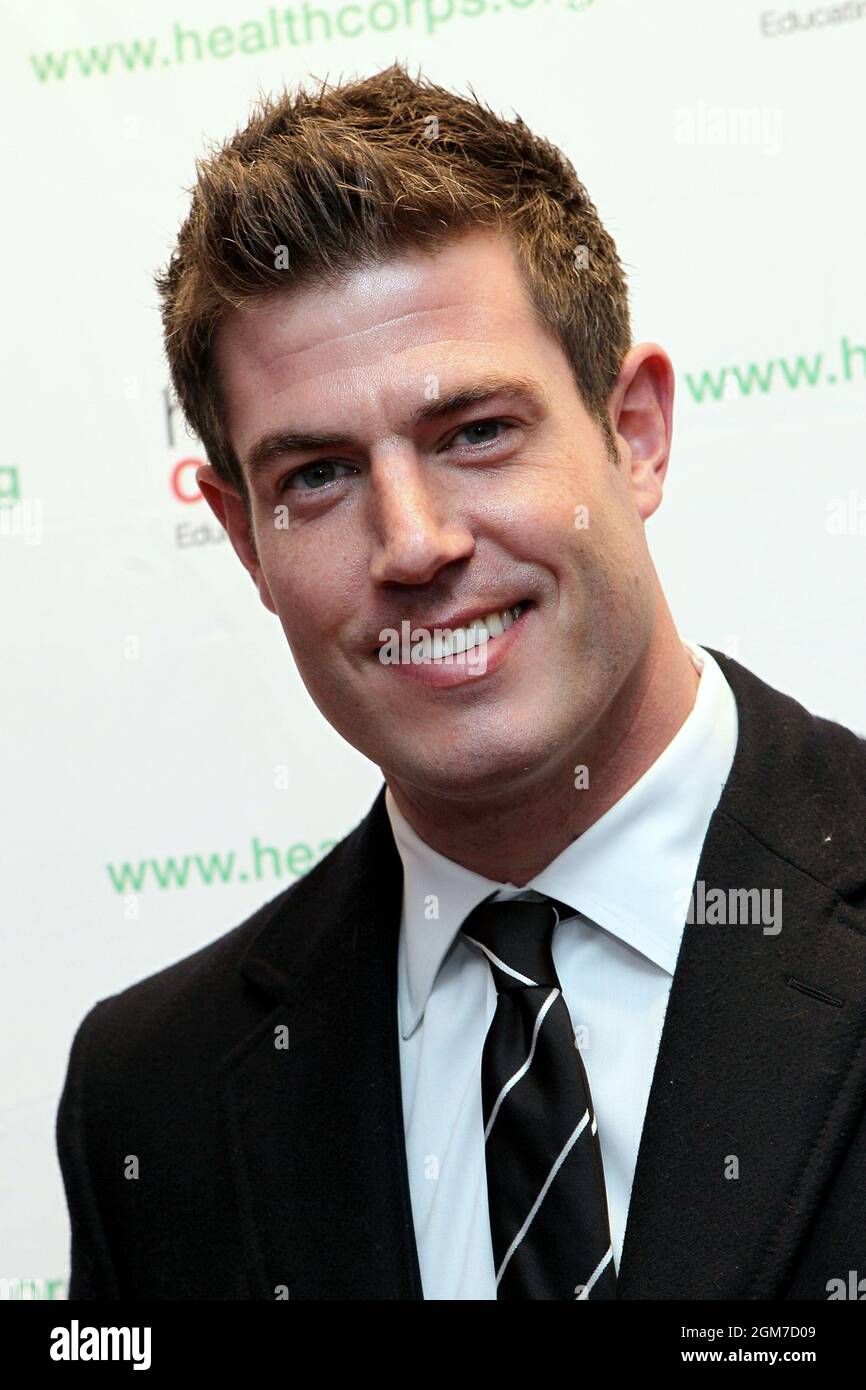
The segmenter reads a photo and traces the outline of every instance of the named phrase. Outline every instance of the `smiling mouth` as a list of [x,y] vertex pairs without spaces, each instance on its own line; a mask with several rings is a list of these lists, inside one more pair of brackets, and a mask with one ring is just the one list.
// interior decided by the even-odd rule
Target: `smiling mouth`
[[[429,647],[420,658],[422,662],[432,662],[468,652],[500,636],[512,626],[532,604],[533,600],[522,600],[515,605],[480,616],[456,627],[438,626],[425,628],[404,620],[404,627],[408,627],[410,634],[420,632],[426,635],[429,641]],[[384,642],[373,652],[378,658]]]

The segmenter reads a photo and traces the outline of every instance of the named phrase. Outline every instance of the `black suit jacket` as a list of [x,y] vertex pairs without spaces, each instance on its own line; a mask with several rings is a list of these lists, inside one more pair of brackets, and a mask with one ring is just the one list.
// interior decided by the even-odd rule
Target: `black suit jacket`
[[[316,867],[240,925],[195,954],[93,1006],[75,1035],[57,1118],[57,1141],[72,1230],[70,1299],[422,1299],[404,1144],[396,1006],[396,965],[403,871],[384,805],[384,783],[368,815]],[[826,1299],[828,1281],[866,1270],[866,742],[836,723],[818,718],[731,659],[713,651],[736,696],[740,728],[735,761],[707,833],[696,878],[709,887],[782,889],[782,930],[775,936],[756,926],[685,925],[639,1147],[617,1294],[624,1299]],[[288,1048],[275,1046],[279,1028],[288,1030]]]

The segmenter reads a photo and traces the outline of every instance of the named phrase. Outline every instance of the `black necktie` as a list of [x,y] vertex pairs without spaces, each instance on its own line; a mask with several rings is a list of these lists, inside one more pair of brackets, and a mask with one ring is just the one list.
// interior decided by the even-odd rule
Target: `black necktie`
[[572,909],[536,894],[536,900],[516,899],[483,902],[466,918],[461,931],[486,953],[498,992],[496,1011],[487,1033],[482,1058],[482,1090],[488,1194],[498,1299],[613,1299],[616,1287],[602,1159],[588,1081],[552,957],[553,932],[560,917],[573,915]]

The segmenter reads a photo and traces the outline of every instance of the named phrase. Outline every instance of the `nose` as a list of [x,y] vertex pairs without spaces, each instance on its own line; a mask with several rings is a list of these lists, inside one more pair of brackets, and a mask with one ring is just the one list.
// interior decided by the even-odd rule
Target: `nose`
[[444,566],[471,555],[475,544],[472,532],[455,517],[454,493],[437,485],[420,460],[392,454],[374,464],[371,471],[370,505],[372,509],[372,526],[378,542],[371,562],[371,577],[378,583],[425,584]]

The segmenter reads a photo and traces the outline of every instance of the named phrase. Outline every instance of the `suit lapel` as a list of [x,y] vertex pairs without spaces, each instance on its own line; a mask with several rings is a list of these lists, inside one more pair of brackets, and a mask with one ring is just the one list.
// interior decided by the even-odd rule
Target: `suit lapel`
[[[638,1154],[621,1263],[618,1296],[625,1299],[780,1297],[788,1270],[862,1103],[866,1074],[866,947],[862,914],[826,885],[833,865],[853,864],[854,838],[837,795],[822,804],[818,769],[812,762],[813,717],[721,654],[713,652],[734,690],[739,712],[739,737],[734,766],[710,824],[696,878],[709,888],[781,890],[781,929],[776,935],[759,925],[686,924],[673,981]],[[862,857],[848,885],[863,877]]]
[[[422,1294],[412,1219],[404,1139],[397,1030],[396,967],[403,871],[387,819],[383,787],[367,818],[335,851],[324,874],[314,870],[285,896],[241,963],[244,977],[277,1000],[275,1008],[223,1063],[224,1104],[235,1180],[247,1236],[251,1286],[254,1297],[274,1299],[283,1286],[291,1299],[420,1299]],[[275,1047],[275,1028],[288,1030],[288,1049]]]

